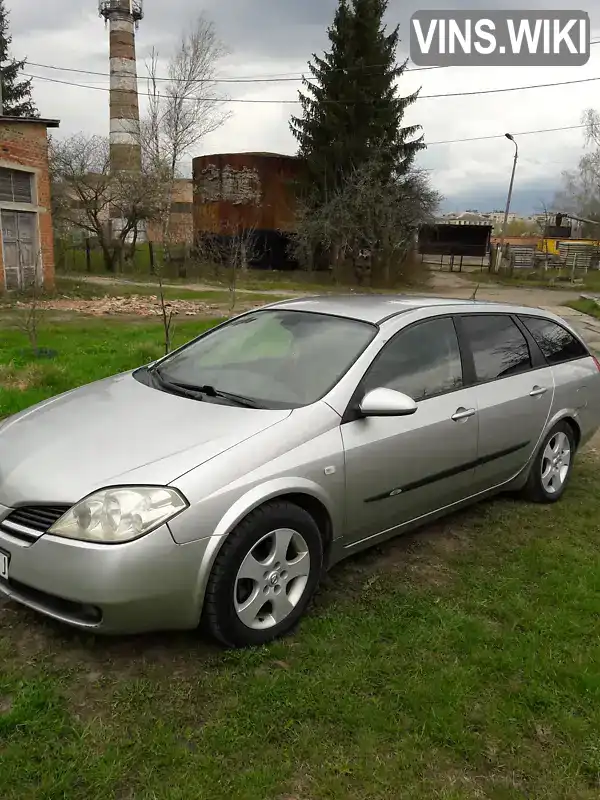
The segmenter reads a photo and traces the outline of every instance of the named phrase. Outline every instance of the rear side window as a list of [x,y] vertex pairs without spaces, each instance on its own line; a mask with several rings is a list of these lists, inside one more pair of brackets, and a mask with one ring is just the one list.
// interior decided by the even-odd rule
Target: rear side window
[[523,316],[519,318],[527,328],[540,348],[548,363],[552,365],[588,356],[588,352],[581,342],[560,325],[552,321],[538,317]]
[[507,377],[527,371],[533,367],[527,339],[508,315],[471,315],[462,317],[462,327],[473,354],[477,382],[484,382]]

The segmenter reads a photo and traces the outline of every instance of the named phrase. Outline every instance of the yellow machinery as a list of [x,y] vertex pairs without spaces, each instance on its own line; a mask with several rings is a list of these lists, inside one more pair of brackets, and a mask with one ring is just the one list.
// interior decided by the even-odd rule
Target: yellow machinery
[[593,247],[600,247],[600,240],[596,239],[576,239],[566,238],[562,238],[543,238],[538,243],[537,249],[542,252],[557,256],[559,255],[559,246],[560,242],[567,242],[570,244],[576,244]]

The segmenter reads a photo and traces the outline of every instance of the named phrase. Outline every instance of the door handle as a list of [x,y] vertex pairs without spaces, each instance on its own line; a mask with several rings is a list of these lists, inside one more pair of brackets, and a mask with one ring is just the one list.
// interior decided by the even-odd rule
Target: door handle
[[538,397],[543,395],[548,392],[547,388],[536,386],[535,385],[530,394],[531,397]]
[[471,409],[459,408],[451,418],[452,420],[457,422],[460,421],[465,420],[476,415],[476,409]]

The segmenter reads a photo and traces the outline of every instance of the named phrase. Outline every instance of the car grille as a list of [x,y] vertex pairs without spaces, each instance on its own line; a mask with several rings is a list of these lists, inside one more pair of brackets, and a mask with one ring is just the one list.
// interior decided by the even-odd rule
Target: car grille
[[26,544],[32,544],[36,541],[62,516],[69,510],[70,506],[65,505],[25,506],[16,509],[0,522],[0,532],[9,535],[10,537]]

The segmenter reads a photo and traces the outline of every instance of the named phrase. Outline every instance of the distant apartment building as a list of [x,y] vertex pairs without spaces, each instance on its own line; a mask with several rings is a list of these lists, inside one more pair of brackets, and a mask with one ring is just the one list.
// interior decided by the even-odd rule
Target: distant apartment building
[[48,152],[47,128],[57,128],[60,123],[56,120],[0,116],[0,223],[1,227],[0,256],[0,291],[26,289],[34,283],[51,288],[54,284],[54,251]]

